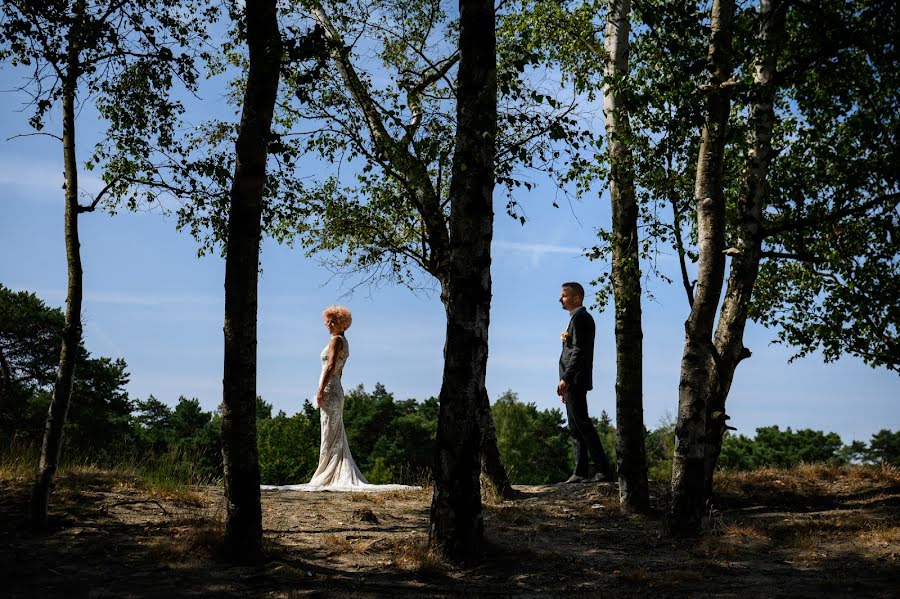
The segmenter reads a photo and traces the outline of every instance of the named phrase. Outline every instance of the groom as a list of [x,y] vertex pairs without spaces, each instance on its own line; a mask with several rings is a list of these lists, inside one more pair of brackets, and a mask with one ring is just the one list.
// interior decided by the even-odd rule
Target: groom
[[[562,335],[562,350],[559,362],[559,383],[556,392],[566,406],[568,423],[572,437],[575,462],[575,470],[565,483],[612,481],[612,475],[598,434],[588,414],[586,392],[592,389],[592,376],[595,330],[595,321],[583,305],[585,291],[578,282],[567,282],[562,285],[560,300],[563,309],[567,310],[571,316],[567,329]],[[592,476],[589,467],[589,455],[594,464],[594,472]]]

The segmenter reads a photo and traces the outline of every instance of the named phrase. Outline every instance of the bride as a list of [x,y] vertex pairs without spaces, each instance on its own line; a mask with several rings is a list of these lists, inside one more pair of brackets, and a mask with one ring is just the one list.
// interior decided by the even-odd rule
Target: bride
[[404,485],[370,485],[355,463],[350,450],[343,421],[344,396],[341,379],[344,366],[349,356],[349,344],[344,334],[352,322],[351,312],[343,306],[330,306],[323,313],[324,322],[331,336],[328,344],[321,353],[322,370],[315,400],[320,410],[321,430],[320,452],[318,466],[310,482],[306,484],[278,486],[262,485],[263,490],[336,491],[378,491],[416,488]]

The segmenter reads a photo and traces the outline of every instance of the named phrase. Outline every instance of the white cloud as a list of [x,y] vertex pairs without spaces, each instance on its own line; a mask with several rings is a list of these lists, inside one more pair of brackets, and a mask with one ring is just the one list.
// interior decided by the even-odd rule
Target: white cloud
[[[221,305],[225,302],[223,297],[182,294],[147,294],[131,292],[101,291],[85,291],[83,301],[107,304],[146,306],[175,305]],[[15,291],[28,291],[36,294],[41,298],[53,302],[65,302],[66,290],[58,289],[30,289],[24,286],[10,285],[9,288]]]
[[176,294],[172,295],[160,295],[123,292],[102,292],[89,292],[85,294],[85,300],[100,303],[106,303],[122,305],[139,305],[146,306],[169,305],[219,305],[224,303],[224,297],[187,295]]
[[492,249],[497,253],[503,253],[520,258],[524,258],[530,263],[530,267],[535,269],[540,267],[544,257],[551,255],[560,255],[579,256],[583,254],[583,249],[575,246],[566,246],[553,244],[507,241],[509,240],[495,239],[492,245]]
[[582,248],[571,246],[565,246],[550,244],[517,242],[502,240],[493,240],[493,249],[504,250],[510,253],[515,253],[533,256],[542,256],[546,254],[565,254],[580,255],[584,252]]
[[85,332],[87,336],[101,342],[101,347],[96,348],[96,353],[105,355],[109,354],[113,356],[122,356],[126,354],[119,345],[106,332],[99,324],[93,321],[85,322]]
[[[7,198],[12,197],[23,197],[45,199],[54,199],[61,197],[64,180],[63,167],[61,163],[51,162],[40,162],[32,160],[24,160],[5,154],[0,162],[0,186],[17,186],[33,189],[36,194],[17,194],[13,196],[5,194]],[[79,174],[79,191],[97,194],[104,186],[102,180],[81,170]]]

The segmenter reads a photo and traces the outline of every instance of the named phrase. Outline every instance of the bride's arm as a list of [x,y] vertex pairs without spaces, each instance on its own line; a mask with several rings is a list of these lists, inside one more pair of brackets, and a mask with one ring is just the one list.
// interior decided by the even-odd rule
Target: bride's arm
[[337,356],[342,349],[343,345],[343,340],[340,336],[331,337],[327,350],[327,358],[326,367],[321,377],[316,397],[317,404],[320,408],[324,407],[324,394],[326,385],[331,379],[334,374],[336,366]]

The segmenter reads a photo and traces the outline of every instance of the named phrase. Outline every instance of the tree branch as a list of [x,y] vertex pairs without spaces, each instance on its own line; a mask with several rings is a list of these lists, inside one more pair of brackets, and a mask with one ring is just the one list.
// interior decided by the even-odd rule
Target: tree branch
[[[553,127],[557,125],[557,121],[573,112],[577,105],[577,103],[574,99],[571,104],[561,113],[557,115],[555,120],[549,121],[547,125],[542,127],[521,139],[512,141],[509,145],[502,149],[498,147],[497,152],[497,157],[499,158],[510,154],[519,148],[524,146],[530,142],[547,134]],[[498,139],[498,146],[501,145]]]
[[791,220],[784,218],[773,224],[762,227],[761,236],[765,238],[790,232],[794,232],[835,222],[847,217],[863,213],[873,208],[883,204],[887,205],[892,203],[896,206],[900,198],[900,193],[895,192],[874,197],[861,204],[831,211],[820,217],[811,217],[799,218]]
[[10,141],[17,138],[41,135],[48,136],[58,140],[62,142],[62,137],[55,134],[44,132],[32,132],[34,133],[17,134],[10,137],[5,140]]
[[793,253],[770,251],[763,251],[759,254],[761,259],[783,259],[792,260],[816,264],[822,260],[808,253]]
[[[673,195],[671,201],[673,213],[673,232],[675,239],[683,285],[690,308],[693,308],[694,296],[693,292],[694,288],[690,281],[686,265],[686,253],[682,236],[680,213],[678,209],[677,197]],[[667,135],[664,145],[666,149],[666,171],[671,181],[671,171],[672,153],[670,143]]]
[[40,23],[30,15],[24,12],[17,2],[10,2],[9,5],[15,7],[19,12],[24,20],[26,20],[34,26],[41,45],[43,48],[42,57],[35,57],[37,63],[40,58],[44,58],[47,64],[50,64],[60,80],[64,79],[66,75],[59,66],[54,61],[47,58],[49,56],[54,56],[53,46],[50,44],[49,39],[42,28]]
[[432,255],[436,262],[435,271],[449,261],[449,234],[446,221],[429,175],[427,165],[409,151],[408,146],[393,138],[387,129],[377,105],[366,86],[359,77],[349,57],[349,53],[340,35],[321,8],[317,7],[312,11],[314,20],[324,29],[329,40],[334,46],[331,53],[346,87],[362,114],[374,143],[375,154],[385,154],[378,159],[378,163],[390,162],[392,169],[403,174],[397,180],[410,191],[408,198],[426,223]]
[[169,515],[169,513],[159,501],[150,499],[151,500],[135,500],[121,501],[103,505],[98,509],[104,514],[109,508],[114,507],[127,505],[148,504],[154,504],[158,506],[164,515]]
[[422,105],[419,97],[424,90],[445,76],[450,69],[459,59],[459,53],[458,51],[443,61],[440,66],[431,65],[426,73],[421,76],[421,80],[414,86],[407,90],[407,99],[412,115],[410,122],[406,127],[406,133],[403,139],[403,143],[410,143],[419,127],[423,116],[422,109]]
[[113,180],[106,184],[102,190],[95,196],[91,204],[87,206],[79,205],[77,209],[79,214],[90,212],[94,212],[101,199],[115,184],[122,180],[122,177],[115,177]]
[[[408,39],[399,34],[395,30],[382,26],[377,23],[364,23],[369,26],[373,27],[377,30],[392,36],[404,43],[410,49],[418,55],[431,69],[438,70],[440,67],[435,63],[418,47],[410,43]],[[453,60],[441,77],[445,80],[451,90],[455,90],[455,83],[446,77],[450,67],[458,61],[458,50],[444,61]]]
[[324,29],[328,38],[334,46],[331,54],[338,67],[341,76],[348,90],[351,94],[362,112],[368,127],[376,144],[387,148],[396,144],[396,140],[391,136],[386,127],[373,99],[358,75],[353,65],[349,59],[346,47],[340,34],[335,28],[323,10],[318,7],[312,10],[313,19]]

